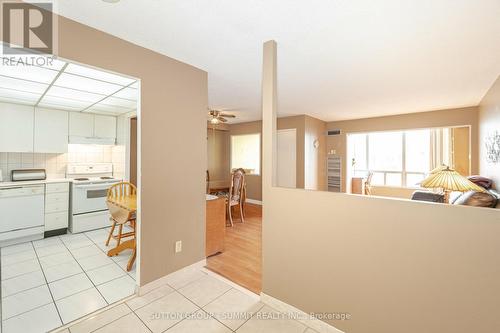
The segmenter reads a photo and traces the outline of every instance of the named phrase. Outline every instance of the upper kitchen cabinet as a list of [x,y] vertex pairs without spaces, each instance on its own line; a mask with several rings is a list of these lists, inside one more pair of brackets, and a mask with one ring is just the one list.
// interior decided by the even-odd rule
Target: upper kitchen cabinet
[[39,153],[64,153],[68,151],[68,112],[62,111],[43,109],[36,109],[34,119],[34,152]]
[[106,116],[77,112],[69,112],[69,142],[72,143],[101,144],[115,144],[116,140],[116,117],[112,116]]
[[33,143],[34,133],[33,129],[34,123],[34,108],[30,106],[0,103],[0,152],[33,152]]
[[117,126],[116,121],[116,117],[110,116],[95,115],[94,120],[94,136],[101,138],[107,138],[115,140],[116,138],[116,128]]
[[77,112],[71,112],[69,115],[69,133],[70,137],[85,137],[90,138],[94,136],[94,115],[92,114]]

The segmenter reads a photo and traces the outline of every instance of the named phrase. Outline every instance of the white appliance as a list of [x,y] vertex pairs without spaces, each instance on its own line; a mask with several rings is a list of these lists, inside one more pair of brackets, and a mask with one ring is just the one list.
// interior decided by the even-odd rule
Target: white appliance
[[5,246],[32,240],[44,238],[44,219],[45,185],[14,185],[6,187],[0,187],[0,246]]
[[107,191],[112,185],[121,181],[112,177],[113,167],[111,163],[88,163],[86,164],[69,164],[67,168],[67,174],[68,178],[72,179],[71,202],[72,215],[69,227],[71,233],[77,233],[106,227],[110,227],[109,214],[106,203]]

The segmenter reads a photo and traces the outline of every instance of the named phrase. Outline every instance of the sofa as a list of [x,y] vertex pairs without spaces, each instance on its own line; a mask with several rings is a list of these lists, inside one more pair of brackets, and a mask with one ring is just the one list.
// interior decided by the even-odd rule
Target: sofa
[[[460,192],[451,192],[450,196],[449,203],[455,205],[461,205],[479,207],[500,208],[500,193],[494,189],[494,185],[492,180],[485,177],[477,176],[471,176],[467,178],[477,185],[484,188],[485,192],[468,191],[464,193]],[[428,191],[414,191],[411,199],[413,200],[433,202],[444,202],[444,196],[445,195]]]
[[473,206],[477,207],[481,207],[500,208],[500,193],[496,192],[497,191],[490,189],[485,192],[468,191],[464,193],[458,192],[453,192],[450,196],[450,204],[459,205]]

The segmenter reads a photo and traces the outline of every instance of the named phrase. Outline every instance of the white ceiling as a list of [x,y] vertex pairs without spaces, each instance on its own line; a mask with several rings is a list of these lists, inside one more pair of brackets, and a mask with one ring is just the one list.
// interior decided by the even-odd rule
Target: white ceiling
[[51,66],[43,66],[7,65],[2,62],[0,66],[0,101],[35,106],[43,108],[48,108],[72,111],[116,115],[127,113],[136,109],[138,92],[136,80],[129,78],[55,59]]
[[206,70],[209,74],[209,102],[211,107],[239,108],[237,121],[260,119],[260,91],[262,42],[274,38],[278,43],[280,115],[285,115],[306,113],[327,121],[358,118],[477,105],[500,72],[500,0],[309,0],[256,0],[250,1],[220,0],[125,0],[112,4],[99,0],[65,0],[58,3],[58,12],[65,16]]

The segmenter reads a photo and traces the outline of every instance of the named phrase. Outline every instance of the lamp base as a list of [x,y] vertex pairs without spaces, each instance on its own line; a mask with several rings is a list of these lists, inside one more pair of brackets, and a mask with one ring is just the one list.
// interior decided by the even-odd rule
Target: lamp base
[[450,195],[451,191],[448,190],[444,190],[444,203],[449,204],[450,204]]

